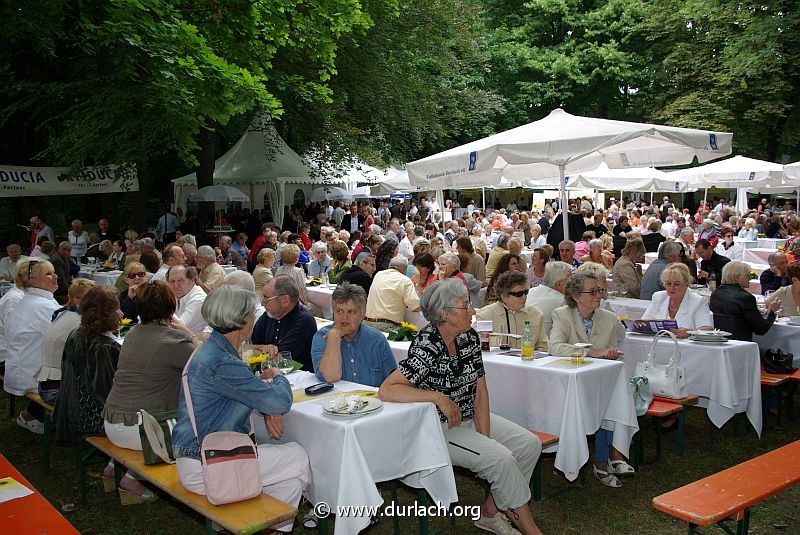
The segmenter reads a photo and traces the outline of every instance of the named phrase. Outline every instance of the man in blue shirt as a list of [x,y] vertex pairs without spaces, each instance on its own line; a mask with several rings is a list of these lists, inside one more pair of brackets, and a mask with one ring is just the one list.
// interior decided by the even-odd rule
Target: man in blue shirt
[[332,383],[341,380],[345,380],[370,386],[378,387],[397,367],[392,351],[384,334],[377,330],[361,323],[366,309],[366,293],[362,287],[343,281],[334,291],[332,297],[334,324],[324,327],[314,335],[311,349],[314,371],[320,380]]
[[274,356],[280,351],[291,351],[293,359],[303,364],[302,370],[312,371],[311,352],[311,335],[317,331],[316,321],[312,314],[299,303],[299,290],[288,275],[277,275],[262,287],[261,293],[263,305],[266,311],[255,325],[251,337],[252,344],[262,346],[257,349]]

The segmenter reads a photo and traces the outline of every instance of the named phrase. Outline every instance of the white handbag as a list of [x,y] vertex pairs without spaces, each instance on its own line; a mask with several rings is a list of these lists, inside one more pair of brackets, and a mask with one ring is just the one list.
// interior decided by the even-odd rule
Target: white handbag
[[[686,397],[686,379],[684,370],[681,366],[680,347],[678,340],[673,333],[666,331],[659,331],[654,337],[652,345],[646,361],[636,363],[635,375],[647,378],[652,394],[656,396],[676,399]],[[657,364],[655,354],[658,341],[663,336],[669,336],[674,342],[673,352],[667,364]]]

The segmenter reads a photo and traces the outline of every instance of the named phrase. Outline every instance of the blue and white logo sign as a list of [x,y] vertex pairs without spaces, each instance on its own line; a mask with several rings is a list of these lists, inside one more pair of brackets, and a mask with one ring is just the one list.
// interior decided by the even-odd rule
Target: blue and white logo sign
[[754,181],[756,173],[754,172],[750,172],[748,177],[748,181]]
[[409,193],[393,193],[390,195],[390,199],[395,199],[406,200],[411,199],[412,195]]
[[469,171],[473,171],[476,169],[477,159],[477,151],[471,151],[469,155]]
[[676,181],[675,184],[675,192],[679,192],[680,190],[680,183]]
[[709,136],[709,144],[712,150],[717,150],[718,148],[715,133],[710,133]]

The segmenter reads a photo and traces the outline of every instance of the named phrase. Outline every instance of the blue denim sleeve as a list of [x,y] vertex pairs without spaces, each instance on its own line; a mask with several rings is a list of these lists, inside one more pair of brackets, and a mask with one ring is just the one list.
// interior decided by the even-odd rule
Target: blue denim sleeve
[[315,333],[312,340],[311,355],[313,365],[313,369],[316,376],[320,381],[325,382],[325,378],[319,369],[319,366],[324,354],[326,343],[326,341],[324,337],[330,329],[327,325]]
[[291,387],[287,379],[283,376],[275,377],[271,383],[266,383],[254,375],[243,361],[232,359],[225,359],[217,365],[213,372],[213,389],[222,395],[245,405],[263,414],[280,415],[288,412],[292,404],[292,394]]

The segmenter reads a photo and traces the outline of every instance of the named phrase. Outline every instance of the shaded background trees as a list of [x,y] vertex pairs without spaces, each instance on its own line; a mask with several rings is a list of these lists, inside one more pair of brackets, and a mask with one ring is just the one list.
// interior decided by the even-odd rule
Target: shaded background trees
[[[7,164],[84,165],[130,161],[139,164],[141,192],[137,199],[126,195],[119,218],[141,215],[148,199],[171,197],[170,179],[197,168],[201,183],[210,182],[214,160],[237,140],[255,113],[269,115],[292,147],[317,159],[322,174],[357,157],[376,164],[401,163],[543,117],[559,105],[572,113],[733,131],[736,153],[778,161],[800,159],[797,105],[800,48],[797,3],[776,0],[729,2],[693,0],[311,0],[115,0],[89,3],[76,0],[9,1],[0,6],[0,28],[5,40],[0,53],[0,161]],[[58,203],[73,216],[92,209],[91,203],[76,196],[65,209],[63,200],[2,200],[6,210],[31,213],[44,203]],[[121,195],[108,195],[101,210],[119,210]]]

